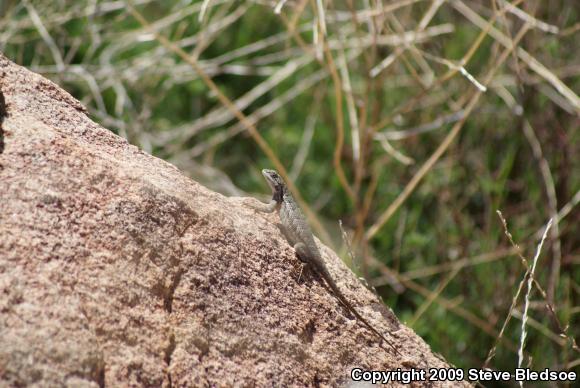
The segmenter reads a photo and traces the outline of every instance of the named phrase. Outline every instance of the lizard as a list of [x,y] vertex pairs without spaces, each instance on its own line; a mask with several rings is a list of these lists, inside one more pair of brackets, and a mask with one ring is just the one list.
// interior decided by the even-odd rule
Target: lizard
[[336,282],[331,275],[318,248],[309,225],[298,204],[290,192],[286,184],[282,178],[275,170],[263,169],[262,174],[272,191],[273,196],[271,200],[268,204],[262,203],[260,207],[252,204],[251,207],[258,211],[271,213],[277,210],[280,218],[282,231],[288,241],[293,247],[300,260],[309,265],[321,276],[342,304],[360,321],[370,330],[391,347],[396,353],[400,355],[398,351],[390,341],[370,324],[366,319],[361,316],[340,290]]

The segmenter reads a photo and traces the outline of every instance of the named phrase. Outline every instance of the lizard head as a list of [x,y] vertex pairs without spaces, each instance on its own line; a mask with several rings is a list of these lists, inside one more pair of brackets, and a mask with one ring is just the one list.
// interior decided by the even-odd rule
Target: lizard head
[[284,182],[283,180],[278,173],[274,170],[267,169],[263,169],[262,174],[272,190],[277,191],[286,184]]

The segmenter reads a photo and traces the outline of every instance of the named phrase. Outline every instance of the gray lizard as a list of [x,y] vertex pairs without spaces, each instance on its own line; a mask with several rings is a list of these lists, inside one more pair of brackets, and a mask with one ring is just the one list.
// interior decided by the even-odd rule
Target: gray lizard
[[303,262],[312,266],[324,279],[335,295],[346,308],[368,328],[394,349],[397,354],[400,354],[388,339],[371,326],[355,309],[343,294],[330,274],[317,246],[310,228],[300,208],[288,189],[284,181],[276,171],[265,169],[261,172],[272,190],[273,196],[271,202],[259,207],[251,204],[251,207],[259,211],[271,213],[277,210],[281,221],[282,231],[287,239],[293,246],[298,256]]

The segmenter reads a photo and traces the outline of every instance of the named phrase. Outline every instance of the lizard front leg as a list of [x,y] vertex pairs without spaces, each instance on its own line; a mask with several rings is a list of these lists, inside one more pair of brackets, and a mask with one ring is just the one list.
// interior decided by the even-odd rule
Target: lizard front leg
[[273,199],[268,203],[266,204],[261,202],[251,201],[253,202],[245,201],[244,200],[244,205],[245,205],[257,211],[265,213],[271,213],[278,209],[281,206],[278,202]]

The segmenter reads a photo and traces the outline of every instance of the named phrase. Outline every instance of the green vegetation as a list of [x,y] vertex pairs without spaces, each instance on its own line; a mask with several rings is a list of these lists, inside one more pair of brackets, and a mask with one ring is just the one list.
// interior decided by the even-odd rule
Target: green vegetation
[[[579,7],[575,1],[515,1],[510,9],[505,1],[325,1],[324,16],[317,11],[317,1],[288,1],[278,16],[266,1],[210,1],[200,24],[202,2],[134,0],[135,8],[122,1],[10,1],[0,2],[0,50],[9,58],[55,81],[87,105],[94,119],[149,152],[174,163],[197,180],[201,163],[212,168],[216,177],[202,182],[229,195],[218,172],[225,172],[239,188],[252,193],[268,192],[259,174],[260,168],[285,166],[312,212],[318,235],[351,262],[337,223],[341,220],[355,251],[354,267],[368,278],[388,305],[446,359],[460,367],[482,367],[504,324],[509,319],[494,356],[486,365],[496,370],[512,370],[517,366],[526,283],[517,295],[549,218],[554,218],[536,266],[529,310],[524,364],[536,369],[578,370],[580,353],[573,340],[579,333],[580,291],[578,205],[580,201],[580,100]],[[256,127],[249,129],[199,73],[200,68],[218,88]],[[514,239],[512,244],[496,211],[500,210]],[[272,154],[255,140],[261,136]]]

